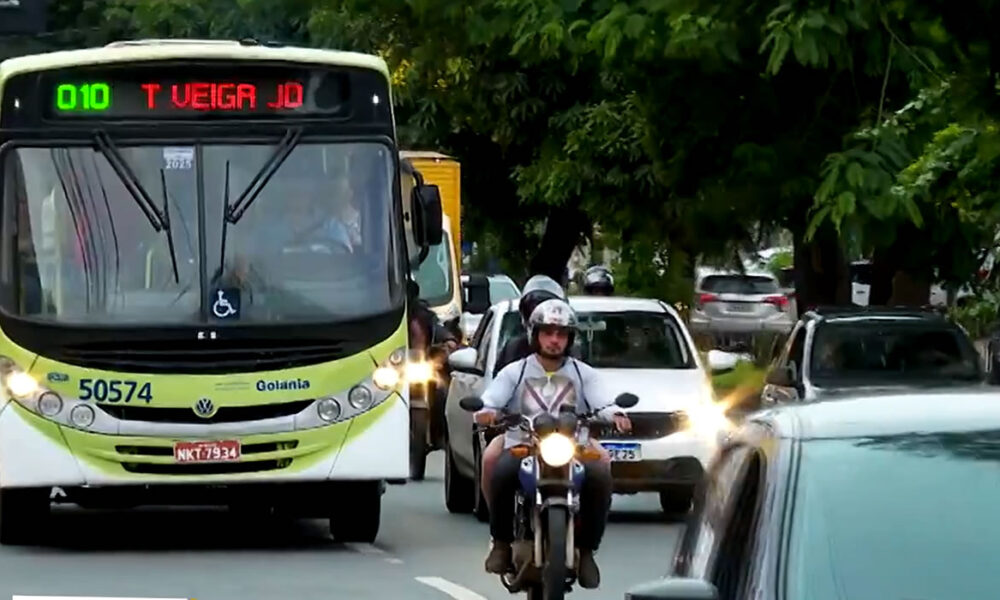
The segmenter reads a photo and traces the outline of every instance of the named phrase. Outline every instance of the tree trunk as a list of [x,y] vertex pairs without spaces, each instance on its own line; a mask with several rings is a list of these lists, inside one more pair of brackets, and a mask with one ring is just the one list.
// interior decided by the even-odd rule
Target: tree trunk
[[871,274],[870,289],[868,306],[881,306],[889,304],[892,296],[893,288],[893,279],[899,268],[898,256],[893,247],[876,249],[873,255]]
[[793,231],[796,300],[799,314],[817,306],[826,305],[847,304],[850,300],[850,291],[849,272],[845,255],[835,231],[831,228],[825,227],[818,231],[811,242],[804,241],[804,228]]
[[547,219],[543,236],[539,247],[531,262],[531,275],[538,274],[548,275],[565,286],[567,265],[574,249],[581,241],[581,237],[589,228],[590,224],[589,219],[584,212],[575,207],[557,207],[552,209]]
[[930,287],[930,282],[918,276],[902,271],[898,271],[892,281],[892,295],[888,303],[893,306],[924,306],[929,303]]

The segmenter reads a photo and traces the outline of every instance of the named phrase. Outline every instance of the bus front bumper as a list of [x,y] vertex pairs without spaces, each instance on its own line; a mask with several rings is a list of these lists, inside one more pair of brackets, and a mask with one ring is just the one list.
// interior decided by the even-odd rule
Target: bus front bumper
[[[233,484],[311,482],[405,479],[408,475],[408,445],[409,413],[407,406],[394,397],[349,420],[318,428],[241,436],[237,433],[189,438],[111,435],[88,432],[64,426],[34,414],[14,402],[8,402],[0,408],[0,487],[82,487],[172,485],[180,484],[222,486]],[[174,443],[204,440],[234,440],[239,442],[240,454],[238,460],[227,462],[179,462],[175,457]]]

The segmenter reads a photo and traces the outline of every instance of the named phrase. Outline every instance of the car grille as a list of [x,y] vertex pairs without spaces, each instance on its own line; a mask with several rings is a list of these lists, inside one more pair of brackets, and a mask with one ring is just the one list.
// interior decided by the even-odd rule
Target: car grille
[[163,423],[188,424],[209,424],[254,421],[285,417],[297,414],[309,406],[314,400],[309,399],[289,402],[247,406],[220,407],[212,417],[204,418],[196,414],[192,408],[169,408],[128,405],[112,405],[102,404],[98,406],[106,413],[121,420]]
[[685,425],[685,418],[682,412],[660,413],[629,412],[628,415],[632,423],[632,429],[630,433],[607,432],[599,436],[608,439],[656,439],[664,437],[683,429]]

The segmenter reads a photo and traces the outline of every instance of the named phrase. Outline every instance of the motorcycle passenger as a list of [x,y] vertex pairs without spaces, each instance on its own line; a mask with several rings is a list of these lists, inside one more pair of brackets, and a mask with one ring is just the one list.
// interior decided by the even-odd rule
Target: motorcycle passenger
[[583,285],[584,291],[587,295],[604,296],[610,296],[614,295],[614,279],[609,269],[602,265],[596,265],[587,269],[584,275],[584,281]]
[[[577,324],[576,315],[567,302],[556,299],[540,303],[531,314],[528,323],[528,334],[533,354],[505,367],[482,394],[484,408],[475,415],[476,422],[482,425],[493,424],[500,410],[532,417],[546,411],[557,415],[561,404],[575,405],[578,414],[595,411],[599,420],[613,423],[618,431],[630,431],[632,422],[616,407],[610,394],[603,386],[597,371],[585,363],[568,356]],[[594,557],[604,532],[612,497],[612,482],[609,462],[598,459],[585,461],[585,476],[580,495],[580,526],[577,543],[580,554],[577,575],[580,586],[586,589],[596,589],[600,582],[600,573]],[[501,574],[511,569],[514,513],[514,499],[519,483],[518,474],[520,462],[509,450],[523,442],[522,432],[512,428],[503,435],[503,451],[493,470],[491,483],[490,522],[493,545],[485,564],[487,572]]]
[[509,339],[499,353],[494,372],[495,374],[509,364],[528,356],[532,353],[527,334],[527,326],[529,318],[536,307],[546,300],[555,299],[566,300],[567,296],[563,288],[553,279],[545,275],[535,275],[528,280],[523,288],[518,307],[525,330],[525,332]]

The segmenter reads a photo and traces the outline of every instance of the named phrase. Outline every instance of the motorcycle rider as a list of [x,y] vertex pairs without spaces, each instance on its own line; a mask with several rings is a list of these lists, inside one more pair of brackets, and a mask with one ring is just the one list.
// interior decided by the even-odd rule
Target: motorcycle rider
[[609,269],[602,265],[594,265],[585,271],[583,285],[584,291],[587,295],[608,296],[614,295],[614,279]]
[[[533,354],[505,367],[482,394],[484,408],[475,414],[475,421],[483,426],[494,423],[499,411],[515,412],[532,417],[544,411],[557,415],[562,404],[574,405],[578,413],[596,412],[597,419],[613,423],[617,431],[626,432],[632,428],[629,418],[616,407],[610,394],[603,386],[597,371],[588,365],[567,355],[575,334],[577,319],[572,308],[564,300],[554,299],[539,304],[529,316],[528,334]],[[577,543],[580,554],[577,575],[580,586],[586,589],[596,589],[600,582],[600,573],[594,557],[604,532],[612,496],[612,482],[609,462],[602,459],[584,460],[585,476],[580,495],[580,527]],[[493,545],[485,563],[487,572],[501,574],[510,570],[512,558],[514,496],[519,485],[518,476],[521,461],[509,449],[523,442],[522,432],[512,429],[503,436],[503,451],[493,470],[491,488],[493,492],[490,504],[490,523]]]

